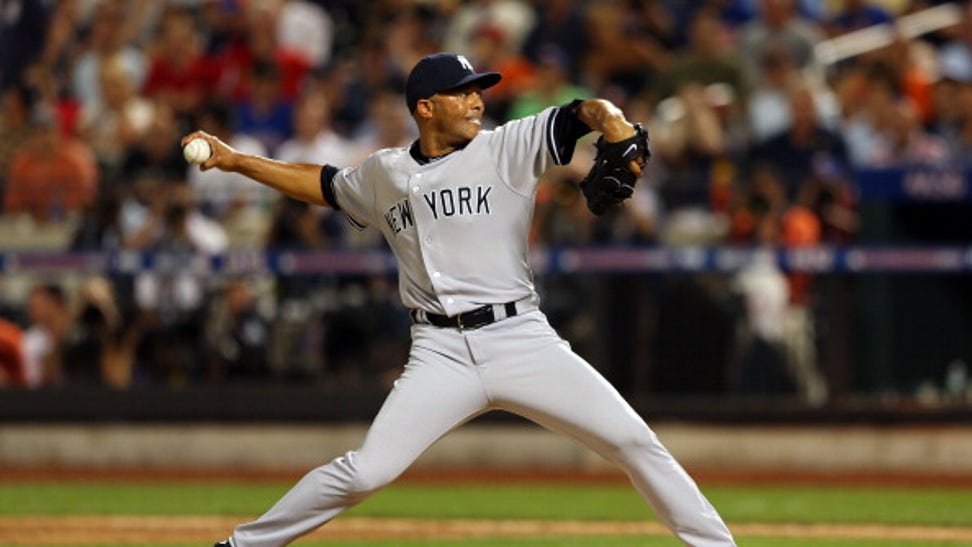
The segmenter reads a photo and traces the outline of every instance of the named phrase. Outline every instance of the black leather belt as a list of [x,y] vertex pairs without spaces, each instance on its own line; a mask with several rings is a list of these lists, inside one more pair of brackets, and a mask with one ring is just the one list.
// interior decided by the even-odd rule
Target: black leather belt
[[461,330],[467,330],[476,329],[493,323],[500,319],[517,316],[516,302],[509,302],[501,305],[506,313],[505,317],[497,318],[493,305],[485,305],[454,316],[448,316],[426,312],[420,314],[418,310],[411,310],[410,314],[414,322],[430,324],[437,327],[448,328],[457,328]]

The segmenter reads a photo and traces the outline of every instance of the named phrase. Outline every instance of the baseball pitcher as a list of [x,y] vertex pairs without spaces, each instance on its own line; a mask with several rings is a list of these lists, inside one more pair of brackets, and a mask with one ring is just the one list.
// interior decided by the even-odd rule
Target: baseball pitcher
[[419,138],[408,147],[379,150],[355,167],[287,163],[240,153],[208,133],[196,132],[183,138],[184,145],[199,137],[208,142],[212,153],[200,168],[237,172],[299,200],[343,211],[353,226],[380,229],[398,261],[401,299],[413,318],[409,359],[359,448],[309,472],[264,515],[239,527],[217,546],[270,547],[285,545],[321,526],[391,482],[441,436],[486,411],[501,409],[521,415],[547,428],[573,437],[621,468],[664,524],[686,545],[698,547],[735,546],[731,533],[697,486],[620,394],[555,332],[540,309],[528,258],[528,237],[538,180],[548,167],[569,163],[578,139],[591,131],[600,132],[595,163],[580,187],[591,211],[600,215],[629,197],[649,155],[647,134],[641,126],[630,124],[619,109],[605,99],[579,100],[486,131],[481,127],[484,110],[482,92],[502,79],[499,73],[477,73],[463,56],[441,52],[424,58],[412,70],[406,83],[406,101],[419,130]]

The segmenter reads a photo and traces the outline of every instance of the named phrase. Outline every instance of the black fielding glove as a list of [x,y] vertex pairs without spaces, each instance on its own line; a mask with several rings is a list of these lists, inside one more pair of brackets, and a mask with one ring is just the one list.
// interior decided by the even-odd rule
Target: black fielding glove
[[641,123],[634,124],[636,134],[619,142],[606,142],[602,135],[595,144],[596,152],[594,163],[586,177],[581,181],[580,186],[589,210],[595,215],[600,216],[632,195],[638,177],[627,167],[631,161],[636,160],[643,164],[647,162],[651,155],[648,146],[648,133]]

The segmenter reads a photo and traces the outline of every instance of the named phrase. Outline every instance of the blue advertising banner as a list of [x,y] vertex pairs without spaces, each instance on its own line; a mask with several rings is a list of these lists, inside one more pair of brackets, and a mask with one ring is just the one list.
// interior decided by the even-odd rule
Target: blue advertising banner
[[940,165],[914,165],[891,169],[858,169],[853,175],[861,202],[881,200],[894,201],[935,202],[960,202],[969,201],[972,196],[970,189],[971,170],[964,166],[944,164]]
[[[686,273],[720,272],[730,273],[745,267],[756,260],[770,260],[786,271],[813,273],[901,273],[964,274],[972,272],[972,246],[817,246],[796,248],[708,247],[642,247],[636,248],[602,247],[535,249],[531,254],[531,263],[537,274]],[[358,251],[247,253],[216,255],[174,255],[158,253],[74,253],[12,252],[0,253],[0,274],[130,275],[150,272],[164,274],[186,273],[221,276],[245,275],[382,274],[396,272],[395,256],[384,250]]]

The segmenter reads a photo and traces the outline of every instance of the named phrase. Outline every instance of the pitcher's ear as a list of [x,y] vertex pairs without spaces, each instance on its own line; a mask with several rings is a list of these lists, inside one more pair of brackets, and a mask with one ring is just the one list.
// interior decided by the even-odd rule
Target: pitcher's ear
[[422,118],[426,119],[431,118],[434,109],[434,105],[432,99],[422,99],[417,102],[415,110],[415,117]]

